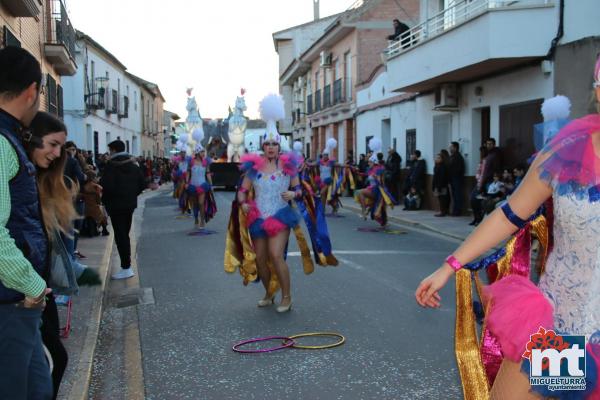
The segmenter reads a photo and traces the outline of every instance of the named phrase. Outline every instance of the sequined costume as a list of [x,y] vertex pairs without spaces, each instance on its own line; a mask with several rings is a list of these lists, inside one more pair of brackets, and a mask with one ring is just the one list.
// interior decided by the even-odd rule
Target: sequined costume
[[371,219],[377,221],[381,226],[385,226],[387,223],[387,206],[392,207],[396,205],[396,201],[386,188],[383,179],[385,168],[380,165],[375,165],[368,170],[366,179],[367,187],[361,190],[368,193],[370,197],[366,197],[363,204],[361,204],[361,200],[357,191],[355,198],[356,201],[368,210]]
[[595,152],[591,136],[600,134],[600,115],[595,114],[576,120],[565,126],[559,133],[541,152],[540,177],[551,185],[553,192],[553,245],[545,263],[541,262],[539,285],[530,283],[530,236],[536,236],[541,244],[542,261],[548,245],[548,235],[544,231],[545,223],[542,216],[535,216],[513,236],[504,249],[478,263],[480,268],[496,269],[490,280],[496,282],[484,289],[480,289],[490,301],[482,334],[480,359],[472,358],[475,333],[468,321],[473,319],[465,310],[471,300],[471,269],[478,269],[477,265],[466,266],[467,270],[457,272],[457,325],[456,349],[466,398],[481,398],[493,383],[503,357],[522,364],[522,372],[528,376],[530,372],[530,360],[522,357],[527,343],[540,326],[554,331],[559,335],[581,335],[587,338],[585,369],[586,390],[559,390],[549,391],[547,387],[534,385],[533,390],[551,398],[588,399],[600,398],[598,375],[600,368],[600,158]]
[[[210,159],[205,158],[199,163],[192,159],[188,173],[189,179],[186,190],[189,199],[205,194],[203,206],[203,222],[207,222],[214,217],[217,211],[216,201],[215,201],[211,186],[207,179],[209,173],[208,169],[210,165]],[[198,201],[193,202],[192,210],[195,219],[198,220],[200,212],[199,198]]]

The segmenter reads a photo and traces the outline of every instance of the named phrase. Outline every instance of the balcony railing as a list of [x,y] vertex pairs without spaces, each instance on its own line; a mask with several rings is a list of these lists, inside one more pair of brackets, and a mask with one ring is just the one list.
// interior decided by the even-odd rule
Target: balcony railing
[[415,46],[444,33],[453,28],[477,17],[482,14],[495,9],[540,6],[554,4],[554,0],[507,0],[503,1],[497,0],[463,0],[443,10],[429,19],[405,32],[398,40],[394,41],[389,45],[384,54],[388,58],[402,53]]
[[321,101],[322,100],[321,95],[321,91],[320,89],[315,91],[315,112],[319,112],[322,109],[321,104],[322,104]]
[[333,103],[334,105],[343,102],[342,92],[343,84],[343,79],[340,78],[335,81],[334,80],[333,89]]
[[51,15],[48,16],[48,32],[44,50],[46,58],[53,64],[58,73],[65,75],[73,75],[76,71],[76,65],[74,61],[75,49],[75,31],[70,21],[65,7],[61,0],[52,0],[49,4],[51,8]]
[[323,94],[323,108],[327,108],[331,106],[331,85],[327,85],[324,87]]
[[307,96],[306,104],[307,108],[307,114],[312,114],[313,112],[313,98],[312,94],[308,95]]

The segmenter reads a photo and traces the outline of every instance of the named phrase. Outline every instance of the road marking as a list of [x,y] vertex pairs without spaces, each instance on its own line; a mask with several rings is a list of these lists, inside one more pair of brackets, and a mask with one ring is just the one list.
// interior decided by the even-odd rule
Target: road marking
[[[392,254],[413,255],[430,255],[445,254],[448,252],[442,251],[421,251],[399,250],[333,250],[333,255],[388,255]],[[300,256],[300,252],[293,251],[295,252],[288,252],[287,255],[295,257]]]

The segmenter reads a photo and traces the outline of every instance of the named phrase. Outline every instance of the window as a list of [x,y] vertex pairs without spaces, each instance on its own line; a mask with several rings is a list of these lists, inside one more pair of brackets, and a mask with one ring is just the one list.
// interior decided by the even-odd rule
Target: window
[[410,160],[410,156],[416,149],[416,130],[414,129],[408,129],[410,130],[406,130],[406,156],[405,160]]
[[57,115],[58,111],[57,98],[57,91],[56,82],[53,77],[49,74],[47,74],[46,84],[47,98],[48,105],[47,108],[49,113]]
[[346,86],[345,89],[345,97],[346,101],[350,101],[352,98],[352,70],[351,55],[348,51],[348,53],[345,53],[344,57],[345,71],[345,82]]
[[138,92],[134,91],[134,111],[137,111],[137,93]]
[[57,114],[61,119],[64,117],[63,100],[63,89],[59,84],[57,87]]
[[21,47],[21,43],[17,38],[15,35],[13,35],[6,25],[3,28],[3,46],[6,47],[8,46]]

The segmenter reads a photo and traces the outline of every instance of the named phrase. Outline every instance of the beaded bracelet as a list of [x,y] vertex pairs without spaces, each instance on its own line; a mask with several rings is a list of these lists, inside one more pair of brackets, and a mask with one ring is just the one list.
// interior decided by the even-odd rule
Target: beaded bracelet
[[449,255],[446,259],[445,261],[450,265],[452,269],[456,272],[463,268],[462,264],[452,255]]
[[523,228],[527,222],[528,221],[524,220],[514,213],[510,206],[508,202],[505,202],[501,207],[501,209],[508,220],[519,229]]

